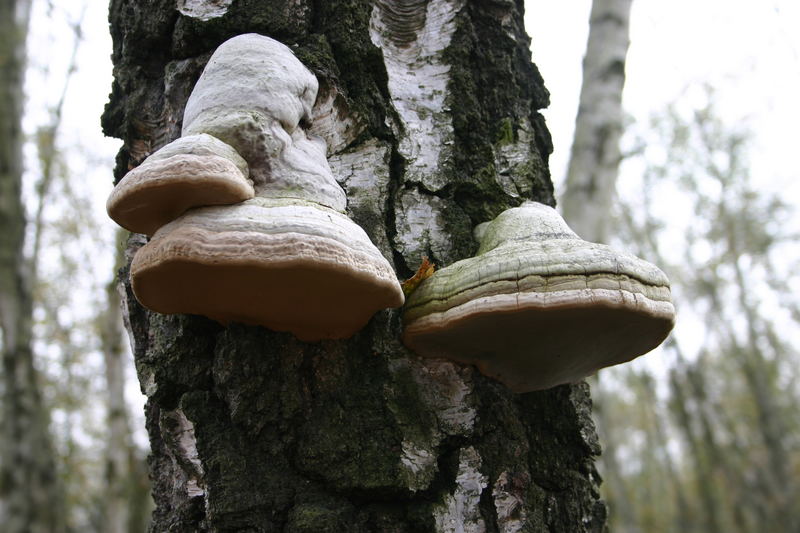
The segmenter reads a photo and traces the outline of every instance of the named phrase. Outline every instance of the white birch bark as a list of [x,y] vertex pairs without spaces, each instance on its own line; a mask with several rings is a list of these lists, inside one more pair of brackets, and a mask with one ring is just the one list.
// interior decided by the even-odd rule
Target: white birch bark
[[619,143],[623,130],[622,93],[625,77],[625,65],[629,39],[629,23],[632,0],[593,0],[587,49],[583,65],[583,80],[565,191],[561,199],[563,215],[571,227],[583,238],[595,242],[607,242],[610,216],[615,194],[616,183],[621,156]]

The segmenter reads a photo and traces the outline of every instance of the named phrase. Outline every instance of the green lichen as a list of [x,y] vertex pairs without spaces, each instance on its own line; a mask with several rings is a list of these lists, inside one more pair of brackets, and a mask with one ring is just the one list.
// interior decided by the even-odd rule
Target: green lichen
[[457,203],[468,216],[473,226],[492,219],[507,208],[518,206],[522,199],[512,197],[505,192],[497,179],[497,172],[494,160],[477,170],[470,178],[457,185],[454,190],[454,196]]
[[475,213],[470,213],[470,207],[474,205],[482,205],[482,202],[472,202],[465,197],[460,200],[458,193],[456,193],[455,202],[448,202],[450,205],[441,212],[443,223],[443,229],[451,238],[451,255],[455,258],[463,258],[472,255],[477,247],[472,230]]
[[337,2],[315,2],[315,29],[321,30],[328,42],[340,74],[339,85],[347,99],[352,112],[363,118],[368,125],[368,129],[374,137],[385,138],[390,134],[384,120],[389,112],[387,107],[388,93],[388,80],[381,51],[370,42],[369,27],[373,3],[365,0],[342,0]]
[[515,139],[514,133],[513,122],[511,118],[507,117],[501,120],[497,126],[495,136],[495,144],[498,146],[504,146],[513,143]]
[[285,530],[294,533],[337,533],[350,530],[350,526],[353,522],[353,508],[347,501],[317,494],[311,501],[298,504],[291,509]]

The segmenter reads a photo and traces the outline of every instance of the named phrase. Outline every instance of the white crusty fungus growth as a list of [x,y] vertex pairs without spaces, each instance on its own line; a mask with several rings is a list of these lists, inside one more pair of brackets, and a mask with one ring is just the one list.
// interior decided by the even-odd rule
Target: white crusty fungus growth
[[625,362],[650,351],[664,340],[675,324],[668,279],[658,268],[642,260],[604,245],[586,242],[579,238],[553,209],[538,203],[526,202],[522,207],[506,210],[491,222],[475,229],[481,245],[475,257],[459,261],[438,271],[411,294],[405,309],[403,342],[413,351],[425,357],[442,357],[477,366],[482,373],[503,383],[516,392],[539,390],[580,380],[601,368]]
[[[163,215],[144,214],[150,225],[137,220],[135,231],[154,232],[152,239],[138,251],[131,264],[132,290],[141,304],[156,312],[201,314],[223,323],[240,322],[289,332],[306,341],[349,337],[362,328],[377,310],[401,306],[405,299],[392,267],[361,229],[344,214],[347,197],[335,180],[326,159],[325,142],[307,134],[318,86],[316,78],[285,45],[262,35],[246,34],[227,40],[213,54],[185,106],[183,137],[150,157],[139,168],[150,166],[130,183],[148,182],[150,190],[160,191],[154,182],[164,178],[161,161],[197,158],[192,139],[212,139],[235,155],[227,159],[250,187],[246,193],[232,201],[193,200],[185,206],[184,198],[201,196],[208,182],[195,179],[172,180],[183,191],[171,190],[153,200],[128,202],[143,214],[147,205]],[[115,196],[130,196],[114,191],[108,205],[118,206]]]
[[248,163],[257,194],[262,196],[299,199],[311,201],[344,213],[346,205],[345,193],[335,180],[327,163],[325,142],[320,138],[309,136],[306,131],[312,120],[311,114],[318,90],[318,80],[294,55],[288,47],[270,38],[255,34],[244,34],[226,41],[213,54],[193,90],[185,108],[182,135],[208,133],[233,146]]

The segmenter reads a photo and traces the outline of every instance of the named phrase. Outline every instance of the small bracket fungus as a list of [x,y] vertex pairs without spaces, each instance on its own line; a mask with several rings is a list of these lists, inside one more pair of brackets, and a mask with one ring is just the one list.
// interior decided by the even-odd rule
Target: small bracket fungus
[[[344,214],[347,197],[330,172],[324,142],[306,133],[317,92],[317,80],[285,45],[267,37],[249,33],[227,40],[215,51],[186,104],[182,137],[153,155],[120,182],[108,205],[116,220],[130,229],[155,234],[137,253],[131,264],[132,290],[141,304],[156,312],[202,314],[225,324],[235,321],[291,332],[303,341],[349,337],[362,328],[378,309],[402,306],[405,298],[392,268],[363,230]],[[237,183],[239,194],[223,195],[221,183]],[[221,167],[217,173],[206,170],[213,163]]]
[[145,160],[142,164],[125,175],[112,192],[107,202],[107,210],[110,217],[123,227],[133,232],[151,235],[161,226],[173,220],[192,207],[238,203],[254,196],[253,184],[247,179],[248,171],[247,164],[232,147],[207,134],[179,138],[163,147]]
[[675,324],[668,279],[658,268],[642,260],[604,245],[586,242],[579,238],[553,209],[538,203],[526,202],[522,207],[506,210],[491,222],[475,229],[481,245],[475,257],[460,261],[438,271],[409,296],[404,315],[404,343],[418,354],[427,357],[442,357],[477,366],[481,372],[500,381],[516,392],[539,390],[580,380],[601,368],[628,361],[653,349],[664,340]]

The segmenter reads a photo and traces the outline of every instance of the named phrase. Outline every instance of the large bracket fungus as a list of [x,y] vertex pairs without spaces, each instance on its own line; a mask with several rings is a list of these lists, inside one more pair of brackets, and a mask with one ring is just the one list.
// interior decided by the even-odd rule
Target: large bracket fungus
[[500,381],[516,392],[539,390],[580,380],[601,368],[628,361],[653,349],[664,340],[675,324],[668,279],[658,268],[642,260],[604,245],[586,242],[578,237],[551,207],[527,201],[523,206],[506,210],[491,222],[475,228],[480,247],[475,257],[460,261],[438,271],[409,296],[404,315],[404,343],[418,354],[429,357],[442,357],[477,366],[481,372]]
[[[109,213],[122,225],[154,236],[138,251],[131,265],[132,288],[141,305],[158,312],[202,314],[225,324],[235,321],[288,331],[305,341],[349,337],[363,327],[376,310],[403,305],[404,297],[392,267],[361,229],[345,215],[346,195],[336,182],[327,163],[325,142],[307,134],[318,86],[316,78],[285,45],[262,35],[244,34],[226,41],[215,51],[192,92],[185,108],[182,138],[157,152],[122,180],[109,201]],[[165,179],[164,170],[175,157],[192,160],[213,157],[229,161],[228,170],[240,172],[239,186],[240,196],[204,195],[199,191],[210,186],[210,174],[220,183],[219,174],[188,171],[191,177]],[[151,182],[169,180],[171,192],[149,196],[126,194],[123,189],[165,191]],[[125,219],[114,214],[135,212],[150,223],[122,224]],[[215,154],[197,153],[198,140],[217,146]],[[146,214],[148,205],[152,208],[161,215]]]

